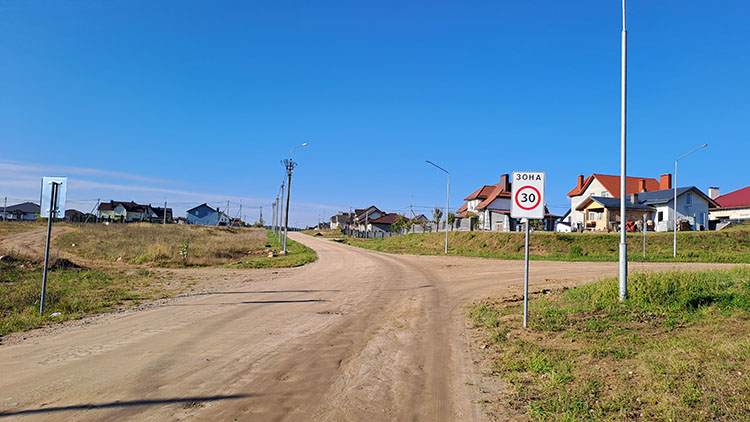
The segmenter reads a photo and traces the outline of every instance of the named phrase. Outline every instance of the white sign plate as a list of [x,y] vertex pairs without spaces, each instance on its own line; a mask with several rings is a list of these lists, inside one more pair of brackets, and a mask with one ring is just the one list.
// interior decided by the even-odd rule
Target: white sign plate
[[545,172],[512,172],[511,202],[511,218],[543,219],[545,212],[544,198],[545,184]]
[[48,218],[50,213],[50,205],[52,198],[52,182],[58,183],[57,200],[55,215],[55,218],[64,218],[66,209],[66,197],[68,181],[66,177],[43,177],[42,184],[40,207],[40,218]]

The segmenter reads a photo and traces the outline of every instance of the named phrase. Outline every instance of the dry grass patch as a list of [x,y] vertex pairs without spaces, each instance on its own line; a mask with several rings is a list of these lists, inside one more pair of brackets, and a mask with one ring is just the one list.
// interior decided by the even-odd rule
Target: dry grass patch
[[24,222],[14,221],[0,221],[0,239],[10,235],[20,233],[34,229],[38,227],[42,227],[42,223],[35,221]]
[[81,225],[73,231],[60,235],[55,246],[77,255],[86,258],[114,261],[119,260],[133,264],[152,264],[162,266],[206,266],[229,263],[250,256],[266,256],[273,246],[268,243],[267,231],[263,229],[177,225],[160,225],[145,223],[135,224],[99,224]]

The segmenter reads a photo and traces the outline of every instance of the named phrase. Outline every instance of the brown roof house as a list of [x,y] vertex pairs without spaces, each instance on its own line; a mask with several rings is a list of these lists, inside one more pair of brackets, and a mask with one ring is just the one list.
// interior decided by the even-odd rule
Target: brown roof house
[[[468,196],[463,200],[467,201],[456,212],[456,219],[463,219],[475,214],[478,220],[477,229],[491,231],[517,231],[520,227],[520,221],[510,218],[511,194],[511,183],[509,174],[504,174],[500,176],[500,182],[493,185],[484,185]],[[552,216],[547,212],[545,206],[545,216],[544,227],[550,231],[553,226],[553,221],[556,216]]]
[[138,204],[132,201],[129,202],[117,201],[102,202],[97,209],[99,219],[107,221],[133,222],[148,221],[155,215],[152,209],[147,205]]

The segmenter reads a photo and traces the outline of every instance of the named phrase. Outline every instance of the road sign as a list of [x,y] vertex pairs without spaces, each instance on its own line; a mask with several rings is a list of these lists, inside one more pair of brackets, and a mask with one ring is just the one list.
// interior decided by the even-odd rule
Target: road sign
[[53,200],[53,183],[56,183],[56,202],[54,205],[55,218],[64,218],[65,216],[67,184],[68,185],[67,177],[43,177],[40,206],[40,218],[48,218],[50,213],[52,198]]
[[545,212],[544,200],[545,180],[545,172],[513,172],[512,177],[511,200],[511,218],[543,219]]

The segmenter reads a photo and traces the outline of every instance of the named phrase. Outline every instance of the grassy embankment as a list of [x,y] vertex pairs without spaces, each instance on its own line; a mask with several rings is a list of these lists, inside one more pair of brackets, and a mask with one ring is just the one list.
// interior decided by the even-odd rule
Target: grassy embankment
[[522,329],[522,305],[518,302],[487,302],[474,305],[467,314],[481,334],[481,340],[494,364],[493,374],[504,378],[514,388],[510,398],[498,398],[497,405],[501,407],[510,405],[536,421],[611,421],[634,420],[695,421],[724,421],[745,420],[750,414],[750,304],[750,266],[719,271],[634,274],[629,277],[629,300],[619,303],[617,280],[613,279],[546,295],[530,302],[529,330]]
[[[132,264],[141,264],[164,267],[232,265],[244,268],[287,267],[299,266],[314,261],[317,257],[315,251],[289,240],[287,256],[280,254],[283,245],[266,229],[175,225],[158,225],[143,223],[137,224],[84,225],[71,232],[65,233],[58,238],[56,245],[66,251],[85,258],[113,261],[119,260]],[[275,255],[269,258],[269,253]]]
[[[13,259],[0,264],[0,336],[10,332],[27,330],[63,320],[77,319],[86,315],[104,312],[191,291],[197,283],[189,276],[183,277],[170,273],[151,271],[145,268],[119,268],[110,266],[98,268],[79,268],[63,260],[55,262],[54,255],[48,278],[45,315],[39,316],[43,259],[37,256],[24,256],[13,250]],[[85,258],[115,261],[119,258],[127,263],[144,264],[154,267],[173,267],[219,265],[229,265],[242,268],[281,267],[299,266],[317,259],[314,251],[294,242],[289,242],[287,256],[268,256],[269,251],[280,251],[281,245],[265,230],[169,226],[138,224],[133,225],[86,225],[60,236],[55,245]],[[4,225],[0,225],[0,236],[19,232],[16,226],[7,230]],[[188,244],[186,262],[180,252],[187,238]],[[53,312],[61,312],[61,316],[51,317]]]
[[[672,257],[673,233],[647,233],[645,261],[672,261],[750,263],[750,225],[743,225],[716,232],[677,232],[678,254],[676,259]],[[619,233],[568,233],[535,232],[530,235],[530,259],[577,261],[618,261]],[[449,254],[453,255],[513,259],[524,259],[524,233],[474,232],[450,232],[449,237]],[[403,253],[423,255],[442,255],[444,249],[445,233],[410,234],[382,239],[362,239],[347,237],[343,242],[354,246],[391,253]],[[642,233],[628,234],[628,255],[630,260],[642,262]]]

